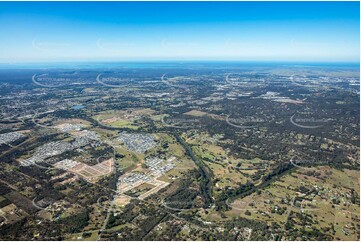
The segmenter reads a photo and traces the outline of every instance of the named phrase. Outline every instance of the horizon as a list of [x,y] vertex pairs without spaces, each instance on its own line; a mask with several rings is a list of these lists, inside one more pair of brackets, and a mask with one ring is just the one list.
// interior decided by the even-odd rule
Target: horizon
[[3,26],[0,33],[3,37],[0,41],[0,63],[33,64],[45,62],[50,63],[93,62],[185,62],[189,61],[236,62],[340,63],[360,63],[359,14],[359,2],[152,2],[11,2],[0,2],[0,21]]
[[360,62],[332,62],[310,61],[288,61],[243,61],[221,60],[156,60],[152,61],[146,60],[139,60],[135,61],[77,61],[55,62],[35,62],[19,63],[0,63],[0,70],[23,69],[75,69],[101,69],[108,68],[106,69],[121,68],[143,68],[143,69],[156,67],[161,68],[185,68],[192,67],[192,65],[198,65],[199,68],[220,67],[225,67],[226,64],[228,68],[241,67],[277,67],[321,67],[325,68],[332,67],[358,69],[360,69]]

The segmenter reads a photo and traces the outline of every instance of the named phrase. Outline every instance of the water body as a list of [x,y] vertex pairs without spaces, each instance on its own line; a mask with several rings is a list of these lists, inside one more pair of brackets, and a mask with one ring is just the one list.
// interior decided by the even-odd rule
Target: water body
[[77,106],[73,106],[72,109],[76,110],[80,110],[86,107],[83,105],[75,105]]

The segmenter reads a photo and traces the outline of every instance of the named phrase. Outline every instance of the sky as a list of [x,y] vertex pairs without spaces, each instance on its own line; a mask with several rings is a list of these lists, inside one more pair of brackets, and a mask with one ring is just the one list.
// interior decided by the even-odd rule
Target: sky
[[0,63],[55,61],[100,61],[199,60],[271,61],[360,62],[360,2],[354,2],[0,2]]

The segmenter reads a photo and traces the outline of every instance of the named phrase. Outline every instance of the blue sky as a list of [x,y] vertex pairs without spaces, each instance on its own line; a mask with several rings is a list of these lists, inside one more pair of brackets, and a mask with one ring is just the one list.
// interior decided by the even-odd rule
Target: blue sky
[[306,61],[359,62],[360,42],[359,17],[360,9],[359,2],[31,2],[0,2],[0,62],[77,61],[118,61],[141,60],[228,60],[251,61]]

